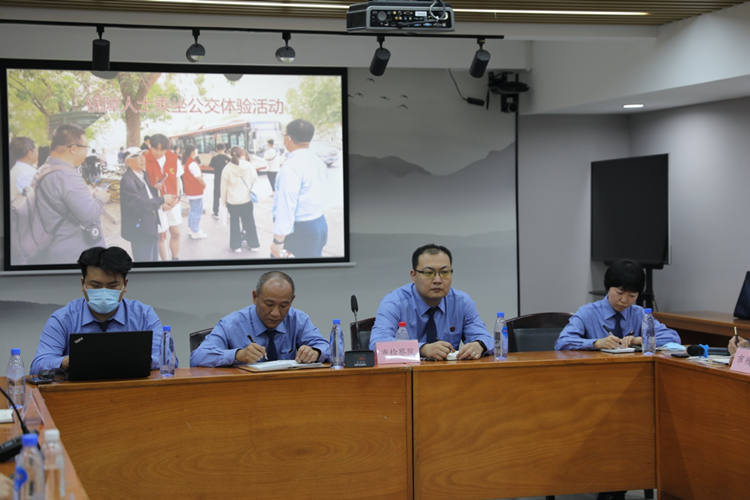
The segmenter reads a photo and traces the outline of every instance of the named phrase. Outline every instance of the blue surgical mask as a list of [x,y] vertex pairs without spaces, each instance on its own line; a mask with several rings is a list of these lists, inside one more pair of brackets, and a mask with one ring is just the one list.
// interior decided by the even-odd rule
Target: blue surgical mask
[[95,312],[101,314],[108,314],[115,310],[118,307],[122,290],[114,290],[103,288],[99,289],[86,289],[89,307]]

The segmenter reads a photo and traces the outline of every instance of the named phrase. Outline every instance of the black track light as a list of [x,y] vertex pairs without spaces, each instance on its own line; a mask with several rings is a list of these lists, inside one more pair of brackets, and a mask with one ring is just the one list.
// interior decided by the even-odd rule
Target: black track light
[[99,38],[93,41],[92,52],[92,69],[96,71],[108,71],[110,67],[110,42],[102,38],[104,31],[104,26],[97,26],[97,31]]
[[488,65],[491,56],[489,52],[483,49],[483,46],[485,42],[484,38],[478,38],[477,42],[480,48],[475,53],[470,69],[470,75],[476,78],[482,78]]
[[198,38],[200,35],[200,29],[194,29],[192,30],[195,43],[191,45],[186,52],[186,57],[188,61],[193,63],[201,61],[205,57],[206,53],[205,49],[202,45],[198,43]]
[[282,37],[286,46],[278,48],[275,54],[278,61],[284,63],[289,63],[293,62],[296,56],[295,50],[289,46],[289,41],[292,35],[287,31],[282,32]]
[[383,48],[384,36],[382,35],[378,35],[377,40],[379,42],[380,46],[375,52],[369,69],[371,74],[375,76],[382,76],[386,69],[390,56],[389,49]]

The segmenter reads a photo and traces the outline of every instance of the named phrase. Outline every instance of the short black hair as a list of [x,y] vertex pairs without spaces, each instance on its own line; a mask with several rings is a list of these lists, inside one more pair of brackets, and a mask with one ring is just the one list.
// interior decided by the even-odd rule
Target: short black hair
[[152,136],[146,135],[143,140],[145,141],[143,142],[150,141],[151,137]]
[[56,128],[53,134],[50,147],[52,151],[61,146],[66,147],[77,143],[81,137],[85,136],[85,130],[81,127],[75,124],[69,123],[60,125]]
[[84,250],[81,254],[77,262],[81,269],[82,274],[85,280],[87,273],[88,266],[97,267],[107,273],[119,273],[124,279],[131,268],[133,262],[129,254],[121,248],[116,246],[107,248],[101,247],[94,247]]
[[288,275],[280,271],[271,271],[263,274],[259,279],[256,286],[256,292],[259,296],[263,287],[267,282],[273,279],[283,280],[287,282],[291,285],[292,291],[292,296],[296,295],[295,294],[295,286],[292,278]]
[[23,158],[36,149],[34,141],[28,137],[19,136],[21,137],[13,137],[10,142],[9,149],[9,164],[11,167],[19,160]]
[[165,135],[161,134],[156,134],[150,137],[150,146],[157,149],[168,150],[170,147],[170,141]]
[[645,285],[645,274],[641,265],[634,261],[630,260],[618,260],[608,267],[605,273],[604,280],[605,290],[607,291],[612,287],[621,289],[627,292],[636,293],[640,294],[643,290]]
[[275,141],[273,140],[275,139],[268,139],[266,143],[270,145],[273,146]]
[[301,119],[296,119],[289,123],[286,128],[286,134],[292,139],[295,144],[302,144],[311,142],[314,136],[315,128],[311,122]]
[[452,255],[449,249],[443,246],[437,245],[433,243],[429,243],[431,244],[424,245],[415,250],[412,256],[412,268],[416,271],[417,269],[419,258],[423,253],[432,254],[445,253],[449,258],[450,263],[452,267]]
[[216,143],[215,147],[217,151],[222,151],[226,150],[226,145],[223,143]]
[[38,152],[38,159],[37,163],[39,167],[40,166],[44,164],[49,156],[50,152],[50,146],[40,146]]

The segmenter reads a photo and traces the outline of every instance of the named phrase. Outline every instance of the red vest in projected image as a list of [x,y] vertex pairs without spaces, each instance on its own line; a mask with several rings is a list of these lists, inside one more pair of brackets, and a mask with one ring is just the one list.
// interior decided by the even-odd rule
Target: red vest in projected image
[[178,195],[178,181],[177,176],[178,156],[171,151],[167,151],[165,157],[164,174],[150,150],[145,154],[146,162],[146,170],[150,183],[153,185],[157,184],[166,173],[167,177],[164,181],[164,184],[160,192],[163,195],[167,194]]
[[201,186],[191,172],[189,168],[192,163],[197,163],[193,158],[189,158],[184,166],[184,173],[182,178],[184,191],[186,195],[191,196],[198,196],[204,194],[204,186]]

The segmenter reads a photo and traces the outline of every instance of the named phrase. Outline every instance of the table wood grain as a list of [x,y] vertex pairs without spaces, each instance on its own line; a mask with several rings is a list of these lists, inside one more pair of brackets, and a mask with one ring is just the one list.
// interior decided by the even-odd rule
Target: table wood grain
[[656,488],[654,369],[653,361],[639,354],[611,355],[597,352],[512,353],[508,362],[494,362],[490,357],[476,362],[414,367],[413,372],[414,402],[414,478],[416,499],[479,499],[521,497],[649,488]]
[[67,383],[43,388],[45,400],[66,440],[66,446],[91,499],[175,498],[186,499],[240,498],[249,499],[408,499],[412,498],[411,409],[411,376],[408,366],[382,368],[346,370],[315,369],[292,372],[249,373],[238,369],[178,369],[175,379],[162,379],[155,373],[151,380]]
[[720,499],[725,500],[743,500],[748,498],[747,476],[750,439],[750,376],[728,371],[728,367],[701,366],[689,361],[661,358],[656,365],[657,405],[659,480],[660,498],[679,498],[683,500]]

